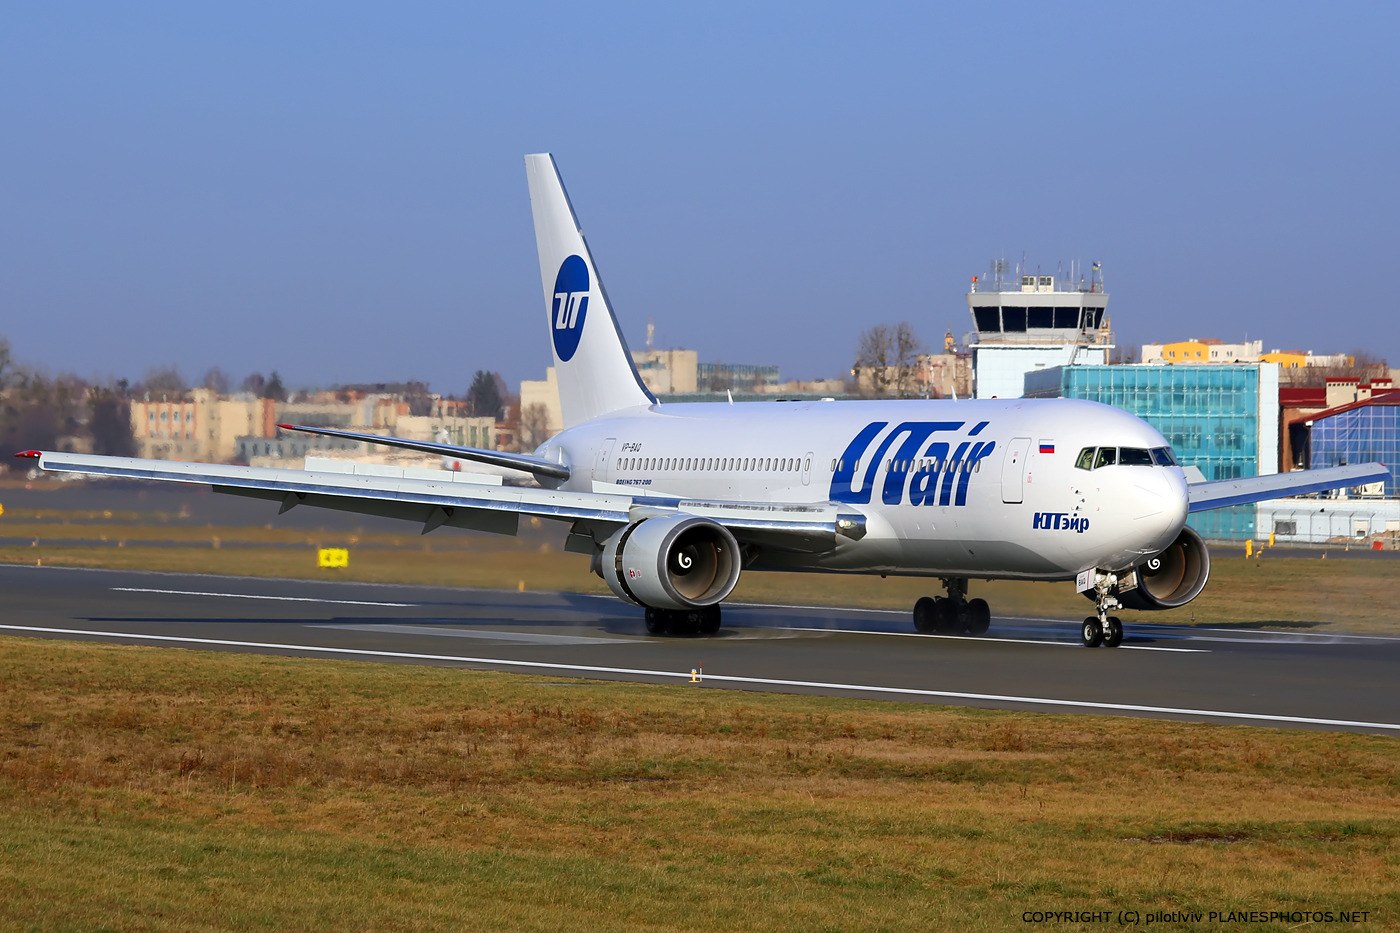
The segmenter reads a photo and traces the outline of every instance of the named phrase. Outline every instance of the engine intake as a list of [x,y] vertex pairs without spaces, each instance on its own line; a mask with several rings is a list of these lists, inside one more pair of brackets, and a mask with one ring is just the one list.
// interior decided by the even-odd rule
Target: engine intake
[[665,609],[684,609],[714,605],[726,598],[736,586],[741,571],[741,557],[738,544],[729,530],[711,520],[695,517],[646,518],[628,526],[605,542],[599,565],[600,574],[614,594],[637,605]]
[[1201,593],[1209,577],[1210,563],[1209,552],[1199,535],[1189,527],[1184,527],[1177,539],[1164,551],[1134,568],[1137,585],[1130,589],[1120,589],[1118,596],[1125,608],[1141,610],[1159,610],[1176,608],[1187,604]]

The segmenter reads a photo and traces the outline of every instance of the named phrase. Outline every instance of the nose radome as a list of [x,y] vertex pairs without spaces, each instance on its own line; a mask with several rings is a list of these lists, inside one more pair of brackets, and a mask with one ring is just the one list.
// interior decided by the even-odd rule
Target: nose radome
[[1136,477],[1132,487],[1131,505],[1133,518],[1137,520],[1148,519],[1160,514],[1171,506],[1174,497],[1164,470],[1153,470],[1151,473]]
[[1155,549],[1159,551],[1168,547],[1180,532],[1188,514],[1188,500],[1185,480],[1177,473],[1163,468],[1150,478],[1135,484],[1133,503],[1136,508],[1135,520],[1143,531],[1150,531],[1150,535],[1156,542]]

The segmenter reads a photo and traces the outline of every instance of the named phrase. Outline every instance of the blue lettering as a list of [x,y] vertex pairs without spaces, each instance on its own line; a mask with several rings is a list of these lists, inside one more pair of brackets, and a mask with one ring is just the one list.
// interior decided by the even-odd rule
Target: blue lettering
[[925,451],[925,456],[929,458],[929,463],[915,473],[910,486],[910,498],[911,504],[918,506],[935,504],[936,488],[941,468],[945,468],[949,453],[949,446],[946,442],[934,441]]
[[868,479],[862,490],[856,491],[853,487],[854,475],[860,459],[873,439],[887,426],[888,422],[873,422],[863,429],[851,442],[838,462],[838,467],[833,476],[829,497],[833,501],[860,504],[868,504],[872,495]]
[[979,462],[990,454],[995,447],[995,441],[975,443],[968,458],[966,468],[958,475],[956,493],[953,503],[958,506],[965,506],[967,501],[968,487],[972,471],[976,469]]
[[[950,454],[950,443],[939,440],[929,441],[933,434],[960,430],[967,422],[900,422],[875,444],[876,440],[891,425],[885,420],[869,424],[858,433],[838,459],[830,487],[831,501],[865,505],[871,502],[878,473],[883,467],[885,475],[881,488],[881,501],[886,505],[899,505],[907,497],[912,505],[966,506],[970,475],[996,448],[996,441],[960,441]],[[988,426],[989,421],[976,423],[968,436],[975,436]]]
[[896,436],[907,432],[908,436],[894,455],[893,467],[887,471],[881,500],[887,505],[897,505],[903,500],[910,467],[919,454],[919,450],[931,434],[940,431],[954,430],[962,426],[963,422],[941,422],[929,423],[907,422],[902,424],[884,440],[871,464],[870,477]]
[[1074,532],[1081,534],[1086,533],[1090,526],[1090,521],[1087,517],[1073,516],[1069,513],[1035,512],[1032,516],[1032,530],[1060,530]]
[[957,471],[962,470],[963,457],[970,444],[969,442],[963,442],[958,444],[951,456],[939,485],[939,505],[945,506],[949,505],[955,485],[958,481]]

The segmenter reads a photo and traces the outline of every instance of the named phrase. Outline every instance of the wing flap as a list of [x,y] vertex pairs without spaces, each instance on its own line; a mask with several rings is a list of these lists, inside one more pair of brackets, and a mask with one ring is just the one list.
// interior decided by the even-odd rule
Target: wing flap
[[476,531],[513,536],[518,533],[520,513],[461,506],[446,506],[408,501],[394,501],[319,493],[305,494],[289,494],[267,489],[213,485],[214,492],[276,502],[287,502],[289,495],[295,495],[295,504],[423,524],[424,534],[444,525]]
[[1192,484],[1188,486],[1189,509],[1191,513],[1283,497],[1356,486],[1382,481],[1390,477],[1390,471],[1380,462],[1336,467]]

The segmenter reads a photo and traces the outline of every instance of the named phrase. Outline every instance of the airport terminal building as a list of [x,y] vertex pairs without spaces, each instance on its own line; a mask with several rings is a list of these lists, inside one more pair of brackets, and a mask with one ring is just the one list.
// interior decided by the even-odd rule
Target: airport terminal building
[[[1392,475],[1385,483],[1357,489],[1243,505],[1192,515],[1188,523],[1209,540],[1264,540],[1273,535],[1277,542],[1301,544],[1367,540],[1400,533],[1400,392],[1393,391],[1388,380],[1373,388],[1363,386],[1356,400],[1280,422],[1279,364],[1261,363],[1083,366],[1062,366],[1025,375],[1025,397],[1066,397],[1096,400],[1134,413],[1162,432],[1184,466],[1197,466],[1208,481],[1278,473],[1280,449],[1293,450],[1291,464],[1298,470],[1378,461],[1389,466]],[[1284,448],[1282,441],[1291,435],[1292,443]]]
[[[1118,407],[1142,418],[1162,432],[1184,466],[1197,466],[1208,481],[1278,473],[1279,428],[1278,415],[1278,365],[1274,363],[1227,365],[1199,364],[1173,365],[1087,365],[1061,366],[1026,374],[1024,383],[1025,397],[1089,399]],[[1218,540],[1243,540],[1258,535],[1255,506],[1245,505],[1195,514],[1188,523],[1205,537]]]

